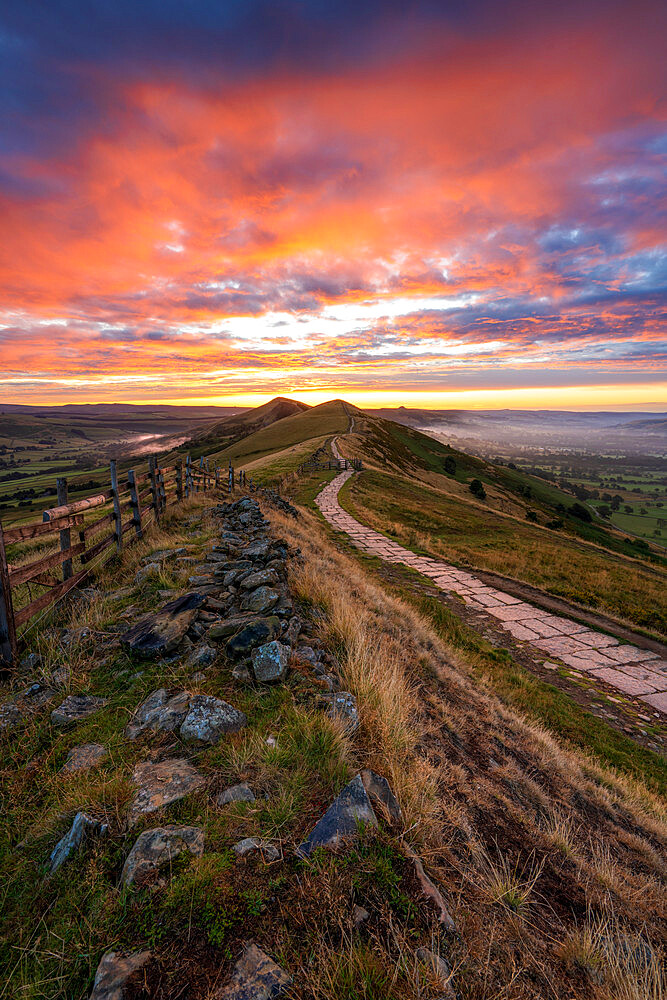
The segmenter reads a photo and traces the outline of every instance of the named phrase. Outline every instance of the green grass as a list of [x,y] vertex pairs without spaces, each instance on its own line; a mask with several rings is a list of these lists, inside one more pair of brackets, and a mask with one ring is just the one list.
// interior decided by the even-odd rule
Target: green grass
[[537,587],[555,595],[630,622],[637,626],[663,635],[667,634],[666,575],[660,570],[618,558],[614,554],[580,543],[570,536],[538,527],[430,488],[421,483],[382,473],[366,470],[346,483],[340,494],[341,504],[361,521],[385,533],[396,530],[395,539],[414,551],[426,551],[456,565],[491,570]]
[[240,466],[302,443],[345,432],[349,422],[346,410],[339,401],[332,401],[312,408],[308,410],[282,419],[243,438],[236,443],[223,448],[211,456],[212,460],[224,465],[231,459],[233,463]]

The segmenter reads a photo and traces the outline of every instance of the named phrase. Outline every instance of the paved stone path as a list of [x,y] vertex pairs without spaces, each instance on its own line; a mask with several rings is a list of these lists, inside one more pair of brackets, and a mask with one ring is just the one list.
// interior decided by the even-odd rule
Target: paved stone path
[[[656,653],[625,644],[570,620],[544,611],[484,583],[473,575],[444,562],[415,554],[383,535],[363,525],[342,509],[338,501],[338,494],[342,486],[355,472],[345,471],[340,474],[320,492],[315,501],[328,523],[337,530],[344,531],[358,548],[389,562],[405,564],[433,580],[440,589],[455,592],[465,599],[466,604],[495,618],[498,624],[516,639],[528,642],[542,653],[558,659],[569,666],[601,679],[625,694],[643,701],[655,709],[667,714],[667,662]],[[331,444],[335,456],[340,457],[335,440]]]

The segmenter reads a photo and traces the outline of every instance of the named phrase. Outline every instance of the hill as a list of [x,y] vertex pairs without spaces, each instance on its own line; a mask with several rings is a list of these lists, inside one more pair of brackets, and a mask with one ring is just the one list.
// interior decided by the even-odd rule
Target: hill
[[275,397],[274,399],[257,407],[251,408],[241,413],[233,414],[200,429],[193,440],[212,440],[237,437],[260,429],[285,418],[309,409],[308,404],[282,397]]
[[[462,602],[427,589],[425,578],[359,552],[306,509],[283,513],[261,494],[263,519],[252,497],[230,505],[200,494],[173,512],[105,569],[75,601],[35,625],[22,677],[0,689],[0,871],[3,881],[0,956],[9,995],[101,1000],[121,991],[128,999],[201,1000],[272,996],[308,1000],[422,1000],[433,997],[599,1000],[659,1000],[664,994],[664,761],[643,744],[638,727],[630,736],[529,672],[521,643],[475,627]],[[381,462],[394,487],[414,482],[416,495],[397,499],[414,512],[442,454],[419,437],[397,438],[394,428],[337,401],[276,422],[262,434],[292,420],[295,437],[342,426],[335,448],[368,451],[368,462]],[[651,718],[651,740],[665,738],[659,719]]]

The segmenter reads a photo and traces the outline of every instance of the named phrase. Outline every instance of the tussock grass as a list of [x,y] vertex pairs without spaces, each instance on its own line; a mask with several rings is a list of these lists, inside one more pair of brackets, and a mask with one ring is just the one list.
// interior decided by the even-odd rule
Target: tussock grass
[[298,523],[270,514],[279,531],[302,550],[303,559],[291,571],[292,583],[322,635],[338,653],[343,683],[356,695],[363,727],[352,742],[351,760],[363,759],[390,778],[406,816],[407,837],[418,847],[428,869],[445,893],[462,937],[449,946],[447,960],[458,968],[456,986],[464,997],[516,1000],[559,996],[588,997],[593,986],[602,1000],[632,986],[632,975],[615,970],[607,959],[596,984],[578,963],[579,979],[571,975],[572,962],[561,957],[558,944],[576,933],[587,913],[600,922],[612,920],[620,935],[640,935],[655,950],[667,924],[660,858],[667,848],[665,801],[638,777],[617,772],[600,758],[578,749],[494,694],[496,676],[483,677],[487,654],[452,620],[443,634],[457,638],[452,645],[416,607],[378,585],[362,567],[365,558],[334,549],[306,512]]

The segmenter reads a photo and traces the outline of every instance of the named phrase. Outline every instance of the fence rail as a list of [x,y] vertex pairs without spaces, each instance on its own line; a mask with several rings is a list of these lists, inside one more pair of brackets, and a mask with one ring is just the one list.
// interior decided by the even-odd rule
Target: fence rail
[[[156,457],[150,457],[148,471],[140,473],[131,468],[121,477],[114,459],[110,465],[110,488],[79,500],[69,501],[67,480],[61,477],[56,480],[58,505],[42,512],[42,521],[5,528],[0,524],[0,669],[9,670],[16,664],[21,637],[18,630],[41,612],[46,611],[80,583],[95,569],[133,541],[142,538],[149,525],[160,523],[166,509],[200,492],[226,489],[230,495],[237,487],[255,492],[259,487],[243,469],[236,470],[230,462],[226,471],[218,466],[209,469],[209,459],[202,456],[195,467],[189,455],[169,466],[161,467]],[[313,471],[361,469],[360,459],[331,459],[325,444],[299,466],[272,485],[278,493],[294,480]],[[14,564],[8,562],[7,548],[37,539],[39,544],[50,542],[55,535],[59,535],[59,548],[28,563]],[[28,603],[15,610],[14,594],[20,586],[28,589]],[[32,583],[48,589],[33,598],[30,589]],[[52,574],[60,568],[60,579]],[[94,520],[85,521],[92,513]]]
[[[110,488],[85,498],[69,501],[67,480],[61,477],[56,480],[58,505],[43,511],[42,520],[3,529],[0,522],[0,668],[7,670],[16,664],[20,639],[19,630],[41,612],[47,610],[78,585],[96,568],[136,539],[141,539],[149,525],[160,522],[167,509],[198,493],[221,488],[224,479],[220,467],[209,469],[209,460],[202,458],[196,470],[188,453],[184,462],[178,459],[173,465],[161,467],[155,457],[150,458],[148,472],[139,473],[132,469],[121,475],[114,460],[110,465]],[[26,563],[8,562],[7,549],[36,539],[39,545],[55,542],[58,535],[59,548]],[[237,484],[244,487],[247,481],[244,470],[236,471],[230,463],[227,473],[227,484],[230,494]],[[16,590],[22,586],[28,589],[28,603],[15,609]],[[48,588],[34,598],[31,593],[30,584]]]

